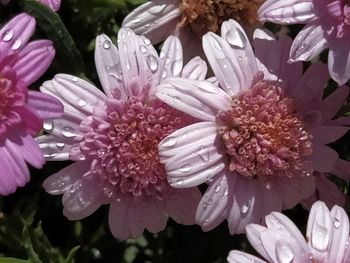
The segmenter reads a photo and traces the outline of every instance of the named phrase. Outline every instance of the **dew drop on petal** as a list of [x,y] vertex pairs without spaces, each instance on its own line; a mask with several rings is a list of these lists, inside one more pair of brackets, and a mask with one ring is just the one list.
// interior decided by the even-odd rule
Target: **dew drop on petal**
[[145,44],[146,45],[150,45],[151,41],[147,38],[143,38],[143,40]]
[[111,42],[109,40],[105,40],[103,43],[103,48],[107,50],[110,49],[111,45]]
[[9,30],[5,31],[2,37],[2,40],[6,42],[10,41],[13,37],[14,35],[14,34],[13,30]]
[[79,77],[73,76],[71,80],[74,82],[78,82],[79,79],[77,78]]
[[141,20],[140,18],[137,18],[133,20],[132,23],[136,24],[142,21]]
[[242,205],[241,210],[242,214],[244,214],[248,212],[251,204],[251,200],[248,200],[247,203],[243,204],[243,207]]
[[63,149],[65,147],[65,143],[63,142],[58,141],[57,143],[56,141],[56,145],[58,149]]
[[79,105],[77,106],[83,107],[87,105],[87,102],[83,99],[78,99],[77,104]]
[[158,68],[158,61],[156,57],[152,55],[148,55],[150,56],[147,56],[146,60],[149,67],[152,72],[155,72]]
[[144,54],[147,52],[147,48],[143,45],[140,45],[139,48],[141,53]]
[[337,229],[340,227],[340,223],[339,219],[335,218],[332,219],[334,228]]
[[74,130],[70,127],[67,126],[65,127],[61,130],[62,135],[68,138],[76,137],[75,136]]
[[153,15],[158,15],[164,11],[167,5],[166,4],[162,4],[160,5],[156,5],[149,9],[148,12]]
[[180,186],[184,184],[184,181],[181,179],[180,179],[176,181],[176,185]]
[[177,136],[169,136],[167,137],[162,141],[161,146],[164,147],[172,147],[176,145],[179,139]]
[[12,46],[13,51],[14,50],[17,50],[21,47],[22,43],[23,42],[19,39],[17,39]]
[[247,41],[243,33],[240,29],[236,28],[231,28],[231,29],[227,31],[226,36],[225,36],[228,43],[233,47],[242,49],[246,47]]
[[282,241],[277,241],[276,243],[275,250],[277,259],[279,263],[292,263],[294,259],[294,253],[291,246],[287,243]]
[[221,187],[221,186],[219,183],[215,185],[214,192],[217,193],[220,191]]
[[43,127],[46,131],[50,131],[53,130],[53,121],[51,120],[47,120],[49,121],[45,121],[44,120]]
[[180,167],[179,171],[183,173],[186,173],[192,170],[192,167],[188,164],[183,165],[182,167]]

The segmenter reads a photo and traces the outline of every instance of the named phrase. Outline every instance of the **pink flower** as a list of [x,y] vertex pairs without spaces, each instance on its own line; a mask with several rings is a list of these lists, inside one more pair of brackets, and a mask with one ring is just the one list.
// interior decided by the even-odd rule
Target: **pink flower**
[[295,38],[290,51],[290,61],[308,61],[314,58],[328,47],[329,48],[328,61],[328,68],[332,78],[340,85],[346,84],[350,77],[350,47],[348,43],[350,42],[350,4],[348,0],[305,0],[301,1],[291,0],[267,0],[261,7],[258,14],[261,21],[269,21],[280,24],[284,24],[307,23]]
[[[54,11],[58,11],[58,8],[59,10],[61,4],[61,0],[37,0],[40,2],[48,6]],[[0,0],[1,4],[5,5],[9,3],[10,0]]]
[[[207,182],[209,186],[197,209],[196,220],[204,231],[211,230],[227,218],[231,234],[243,232],[246,225],[252,222],[259,222],[262,217],[270,212],[292,207],[315,192],[318,177],[330,171],[345,179],[349,178],[349,163],[338,158],[338,154],[327,145],[344,135],[350,129],[342,124],[349,124],[349,119],[344,117],[332,119],[343,103],[348,93],[348,87],[344,86],[340,87],[328,97],[322,99],[324,87],[329,77],[325,67],[322,63],[313,64],[303,76],[301,63],[287,64],[288,52],[291,42],[290,38],[283,36],[277,41],[269,31],[256,30],[254,34],[255,55],[244,31],[237,22],[230,20],[222,24],[221,37],[211,32],[203,36],[203,49],[220,85],[202,80],[189,80],[181,78],[170,78],[160,85],[156,95],[169,105],[202,121],[177,130],[160,142],[159,149],[161,160],[165,165],[171,186],[178,188],[192,187]],[[338,189],[336,200],[345,201]]]
[[27,87],[40,77],[50,65],[55,53],[54,49],[51,42],[47,40],[38,40],[27,43],[35,28],[35,19],[24,13],[15,17],[2,27],[0,31],[0,165],[0,195],[6,195],[15,191],[17,187],[25,185],[29,180],[29,171],[27,167],[26,162],[37,168],[42,167],[44,160],[43,155],[33,137],[41,130],[42,124],[42,120],[61,116],[63,109],[61,104],[52,97],[33,91],[28,91]]
[[254,262],[259,263],[270,262],[268,263],[298,262],[305,263],[309,262],[338,263],[350,263],[349,234],[349,219],[345,211],[340,206],[334,206],[330,212],[323,202],[319,201],[314,203],[311,209],[307,225],[306,236],[306,241],[298,229],[289,218],[278,212],[273,212],[266,216],[265,220],[267,227],[255,224],[251,224],[246,227],[247,236],[250,242],[260,255],[266,259],[266,262],[256,257],[240,251],[234,250],[230,252],[227,259],[229,263],[249,263]]
[[186,47],[184,58],[191,58],[195,55],[202,55],[203,51],[201,48],[201,39],[203,35],[209,31],[214,32],[218,32],[223,21],[232,18],[242,23],[246,28],[251,30],[259,24],[256,17],[257,9],[264,0],[256,0],[226,1],[218,0],[214,1],[182,0],[157,0],[153,1],[148,1],[131,12],[124,20],[122,25],[135,31],[135,33],[145,35],[154,43],[160,42],[170,35],[174,34],[179,37],[183,46]]
[[171,108],[154,96],[155,87],[167,77],[180,75],[196,79],[204,79],[207,69],[205,64],[200,58],[195,58],[182,69],[182,49],[178,38],[171,37],[165,42],[159,56],[147,38],[135,35],[130,29],[120,29],[118,36],[118,47],[114,46],[106,35],[97,36],[95,54],[96,67],[105,94],[88,82],[73,76],[62,74],[56,75],[53,80],[43,83],[42,91],[60,99],[65,106],[64,116],[60,119],[45,123],[44,127],[52,134],[39,137],[40,145],[48,160],[71,160],[76,162],[45,180],[44,187],[49,194],[63,194],[64,215],[73,220],[81,219],[90,215],[103,204],[110,204],[109,217],[109,225],[113,235],[120,239],[134,238],[142,234],[145,228],[154,234],[165,228],[168,215],[177,222],[183,224],[194,224],[195,210],[201,196],[197,188],[173,190],[167,182],[164,166],[160,165],[157,146],[159,141],[172,132],[192,122],[187,116]]

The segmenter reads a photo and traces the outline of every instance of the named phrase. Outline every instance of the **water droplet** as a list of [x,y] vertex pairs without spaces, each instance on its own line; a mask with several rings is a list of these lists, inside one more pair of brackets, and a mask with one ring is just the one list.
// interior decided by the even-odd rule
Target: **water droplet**
[[148,14],[149,13],[153,15],[158,15],[163,12],[167,5],[166,4],[162,4],[160,5],[155,5],[151,8],[148,10]]
[[238,60],[241,61],[242,61],[242,57],[240,56],[238,56]]
[[313,227],[311,235],[311,243],[313,248],[319,251],[326,251],[329,243],[330,237],[327,228],[319,223],[320,222],[316,221]]
[[151,41],[147,38],[143,38],[143,43],[144,41],[145,45],[150,45]]
[[217,193],[220,191],[221,187],[221,186],[218,182],[218,185],[217,183],[214,189],[214,192]]
[[276,243],[275,250],[277,259],[279,263],[289,263],[293,262],[294,258],[294,253],[292,248],[287,242],[281,241],[277,241]]
[[71,80],[74,82],[78,82],[79,78],[75,76],[73,76]]
[[228,43],[232,46],[236,48],[240,48],[241,49],[245,48],[246,44],[247,44],[247,40],[244,34],[240,29],[236,28],[231,28],[231,29],[227,31],[226,36],[225,36]]
[[162,59],[163,59],[165,55],[164,49],[163,51],[162,49],[159,56],[161,60]]
[[78,106],[83,107],[87,105],[87,102],[83,99],[79,99],[77,102]]
[[251,204],[251,200],[247,200],[249,201],[241,207],[241,212],[244,214],[248,212]]
[[180,179],[176,181],[176,185],[180,186],[184,184],[184,181],[181,179]]
[[212,84],[205,82],[198,82],[196,85],[201,91],[212,94],[218,94],[219,92],[219,88],[217,87],[213,84]]
[[182,167],[180,167],[179,171],[183,173],[186,173],[192,170],[192,167],[188,164],[183,165]]
[[142,21],[141,20],[140,18],[137,18],[133,20],[132,23],[136,24]]
[[223,192],[223,197],[224,199],[228,197],[228,189],[225,189],[224,194]]
[[43,128],[47,131],[49,131],[53,130],[53,121],[49,120],[47,122],[46,120],[43,124]]
[[57,143],[56,141],[56,144],[57,148],[62,149],[65,147],[65,143],[63,142],[58,141]]
[[144,54],[147,52],[147,48],[143,45],[140,45],[139,48],[141,53]]
[[110,49],[111,45],[111,42],[109,40],[105,40],[103,43],[103,48],[107,50]]
[[182,69],[182,61],[180,60],[176,60],[172,62],[171,67],[172,74],[175,76],[179,75]]
[[62,135],[68,138],[76,137],[75,136],[74,130],[70,127],[67,126],[65,127],[61,130]]
[[13,51],[14,50],[17,50],[21,47],[22,43],[23,42],[19,39],[17,39],[12,46]]
[[333,222],[333,225],[335,229],[338,229],[340,227],[340,223],[339,219],[336,218],[332,218]]
[[202,146],[195,151],[195,152],[204,162],[208,162],[210,158],[209,154],[209,150],[207,146]]
[[14,32],[12,30],[9,30],[5,31],[2,37],[2,40],[6,42],[10,41],[13,37],[14,36]]
[[167,71],[164,70],[161,75],[161,76],[164,80],[167,76]]
[[171,147],[175,146],[179,139],[177,136],[169,136],[167,137],[162,141],[161,146],[164,147]]
[[152,72],[155,72],[158,68],[158,61],[156,57],[152,55],[148,55],[150,56],[147,56],[146,60],[149,67]]

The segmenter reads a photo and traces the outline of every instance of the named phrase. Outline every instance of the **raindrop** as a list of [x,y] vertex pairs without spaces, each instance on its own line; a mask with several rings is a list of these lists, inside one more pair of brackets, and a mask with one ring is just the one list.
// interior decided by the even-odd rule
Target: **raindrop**
[[50,121],[46,121],[43,123],[43,127],[46,131],[50,131],[53,130],[53,121],[49,120]]
[[220,191],[221,187],[221,186],[218,182],[218,185],[217,183],[214,189],[214,192],[217,193]]
[[291,246],[286,242],[282,241],[277,241],[276,243],[275,250],[277,259],[279,263],[289,263],[293,262],[294,258],[294,253]]
[[155,72],[158,68],[158,61],[156,57],[152,55],[148,55],[150,56],[147,56],[146,60],[148,65],[152,72]]
[[57,143],[56,141],[56,144],[57,148],[62,149],[65,147],[65,143],[63,142],[58,141]]
[[11,30],[7,30],[3,35],[2,40],[6,42],[10,41],[13,37],[14,36],[14,32]]
[[164,70],[161,75],[161,76],[164,80],[167,76],[167,71]]
[[168,65],[169,65],[171,61],[170,57],[168,57],[167,59],[166,57],[165,64]]
[[140,45],[139,48],[141,53],[144,54],[147,52],[147,48],[143,45]]
[[87,102],[83,99],[78,99],[77,104],[79,105],[77,106],[83,107],[87,105]]
[[238,60],[241,61],[242,61],[242,57],[240,56],[238,56]]
[[169,136],[167,137],[162,141],[161,146],[164,147],[171,147],[175,146],[179,139],[177,136]]
[[180,186],[184,184],[184,181],[181,179],[180,179],[176,181],[176,185]]
[[241,49],[245,48],[246,44],[247,44],[247,40],[244,34],[240,29],[236,28],[232,28],[226,32],[226,39],[228,43],[232,46],[236,48],[240,48]]
[[225,189],[224,194],[223,192],[223,197],[224,199],[228,197],[228,189]]
[[137,18],[133,20],[132,23],[136,24],[142,21],[141,20],[140,18]]
[[70,127],[67,126],[65,127],[61,130],[62,135],[68,138],[70,138],[75,137],[74,130]]
[[198,82],[196,85],[201,91],[212,94],[217,94],[219,93],[219,89],[214,85],[204,82]]
[[77,78],[79,77],[73,76],[72,79],[73,82],[78,82],[79,79]]
[[17,50],[21,47],[22,43],[23,42],[19,39],[17,39],[12,46],[13,51],[14,50]]
[[176,61],[172,62],[171,66],[171,70],[173,75],[176,76],[181,72],[182,68],[182,61],[180,60],[174,60]]
[[167,5],[166,4],[162,4],[160,5],[156,5],[149,9],[148,12],[153,15],[158,15],[163,12]]
[[145,44],[146,45],[150,45],[151,41],[147,38],[143,38],[143,40]]
[[251,201],[252,200],[248,200],[248,202],[241,207],[241,212],[244,214],[248,212],[250,207]]
[[165,54],[164,50],[161,50],[159,57],[162,59],[164,58]]
[[332,218],[333,222],[333,225],[335,229],[338,229],[340,227],[340,223],[339,219],[336,218]]
[[109,40],[105,40],[103,43],[103,48],[107,50],[110,49],[111,45],[111,42]]
[[198,149],[197,149],[195,153],[205,162],[208,162],[210,158],[209,154],[209,150],[207,146],[202,146]]
[[179,171],[183,173],[186,173],[192,170],[192,167],[188,164],[183,165],[182,167],[180,167]]

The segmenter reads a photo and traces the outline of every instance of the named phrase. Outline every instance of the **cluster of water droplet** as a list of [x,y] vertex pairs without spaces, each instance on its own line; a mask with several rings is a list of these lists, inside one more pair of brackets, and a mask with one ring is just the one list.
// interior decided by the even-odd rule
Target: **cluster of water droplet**
[[292,99],[285,96],[283,90],[274,82],[262,80],[257,80],[253,85],[251,89],[237,97],[233,97],[230,109],[217,115],[217,120],[220,127],[219,132],[222,136],[230,162],[229,169],[238,173],[248,178],[256,178],[265,182],[271,180],[272,176],[285,177],[290,177],[294,175],[301,176],[309,175],[312,171],[312,164],[305,159],[312,154],[312,136],[306,129],[303,121],[297,114]]
[[104,113],[82,122],[81,127],[86,132],[83,140],[80,144],[80,152],[84,157],[92,161],[91,171],[97,175],[102,179],[104,194],[109,198],[117,198],[121,195],[139,196],[144,195],[163,199],[165,195],[172,191],[167,181],[164,166],[160,164],[158,152],[158,145],[160,141],[175,130],[184,126],[186,118],[182,119],[181,113],[171,108],[164,103],[157,99],[147,99],[146,103],[143,98],[131,97],[127,101],[111,100],[107,102],[107,107],[103,111]]

